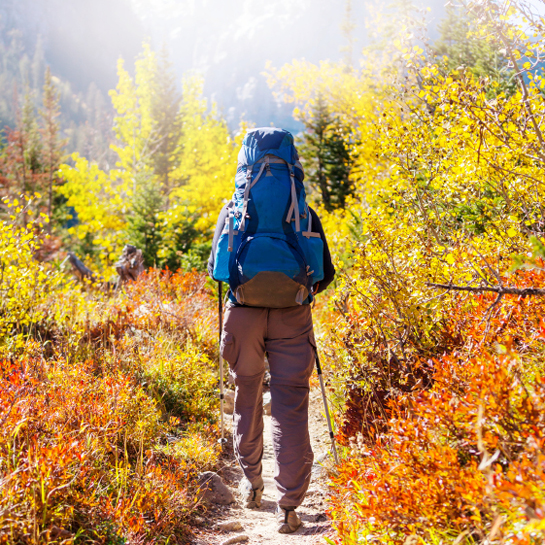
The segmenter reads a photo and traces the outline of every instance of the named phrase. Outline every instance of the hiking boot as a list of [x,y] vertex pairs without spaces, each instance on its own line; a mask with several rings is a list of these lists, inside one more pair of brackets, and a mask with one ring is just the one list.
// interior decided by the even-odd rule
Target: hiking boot
[[248,479],[244,478],[241,482],[238,490],[241,497],[243,506],[247,508],[252,509],[259,508],[261,505],[261,501],[264,489],[263,481],[254,488]]
[[296,531],[301,525],[301,521],[299,517],[295,511],[295,507],[284,507],[278,506],[276,512],[276,519],[278,523],[278,532],[283,534],[292,533]]

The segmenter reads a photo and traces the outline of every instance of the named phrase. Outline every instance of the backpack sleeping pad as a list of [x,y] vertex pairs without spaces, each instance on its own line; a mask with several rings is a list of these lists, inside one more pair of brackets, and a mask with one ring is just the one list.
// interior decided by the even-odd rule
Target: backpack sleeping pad
[[238,303],[251,306],[282,308],[312,302],[312,286],[324,278],[323,263],[324,244],[319,233],[312,232],[312,218],[306,200],[306,195],[303,183],[304,172],[299,160],[292,135],[287,131],[276,128],[260,128],[247,132],[239,153],[234,195],[228,206],[228,217],[216,248],[214,274],[216,280],[227,282]]

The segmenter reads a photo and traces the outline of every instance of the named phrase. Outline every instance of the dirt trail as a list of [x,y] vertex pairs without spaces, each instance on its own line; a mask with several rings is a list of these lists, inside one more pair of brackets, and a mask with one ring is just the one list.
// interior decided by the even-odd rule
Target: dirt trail
[[[272,446],[270,416],[264,416],[265,431],[264,437],[263,475],[265,487],[261,508],[257,510],[245,509],[236,504],[212,507],[203,525],[196,533],[196,545],[219,545],[231,537],[242,534],[247,535],[250,539],[244,542],[253,545],[313,545],[325,543],[323,536],[330,530],[330,525],[325,516],[325,472],[319,460],[326,458],[329,450],[329,439],[326,420],[323,415],[323,404],[319,389],[313,389],[310,396],[309,423],[311,438],[315,459],[310,487],[303,505],[297,509],[303,524],[294,534],[284,535],[278,533],[274,514],[276,506],[276,490],[273,478],[274,470],[274,456]],[[242,475],[232,451],[231,430],[232,416],[226,415],[226,428],[229,432],[229,440],[225,451],[224,466],[219,472],[226,484],[235,490]],[[225,521],[239,521],[244,529],[234,532],[219,532],[214,529],[215,524]]]

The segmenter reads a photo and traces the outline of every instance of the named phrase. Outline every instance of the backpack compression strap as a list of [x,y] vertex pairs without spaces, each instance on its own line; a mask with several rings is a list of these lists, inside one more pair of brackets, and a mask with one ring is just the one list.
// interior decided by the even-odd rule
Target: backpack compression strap
[[300,219],[300,215],[297,197],[295,182],[295,176],[294,169],[293,165],[289,165],[290,173],[291,184],[292,206],[295,219],[296,232],[301,232]]
[[[283,164],[288,165],[288,164],[285,160],[273,155],[268,154],[270,155],[267,155],[263,158],[257,161],[257,163],[261,163],[264,162],[272,164]],[[300,171],[304,173],[304,170],[302,165],[298,159],[294,164],[295,168],[299,169]]]
[[312,215],[310,211],[310,209],[307,204],[307,212],[309,220],[308,221],[308,230],[301,233],[307,238],[313,237],[317,238],[321,238],[320,234],[316,232],[312,232]]

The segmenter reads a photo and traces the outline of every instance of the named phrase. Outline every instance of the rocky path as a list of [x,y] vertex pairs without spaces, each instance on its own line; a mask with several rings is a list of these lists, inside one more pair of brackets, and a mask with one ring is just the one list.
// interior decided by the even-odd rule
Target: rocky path
[[[276,492],[273,479],[274,461],[271,438],[270,416],[265,416],[265,427],[263,469],[265,488],[261,509],[255,510],[242,508],[237,503],[225,506],[216,505],[211,507],[200,528],[195,533],[197,545],[217,545],[233,543],[247,543],[253,545],[287,545],[291,544],[306,545],[325,544],[324,537],[330,531],[330,525],[325,515],[325,503],[326,487],[324,466],[329,463],[329,440],[326,423],[323,414],[323,405],[319,389],[315,389],[311,392],[309,421],[312,444],[315,456],[315,461],[310,488],[304,503],[298,510],[303,524],[294,534],[282,535],[278,533],[274,513],[276,506]],[[225,448],[224,465],[219,473],[227,485],[235,491],[242,476],[233,454],[231,436],[231,416],[226,416],[226,426],[229,431],[229,441]],[[239,529],[231,531],[218,530],[218,523],[240,523]],[[230,540],[238,537],[241,541]]]

